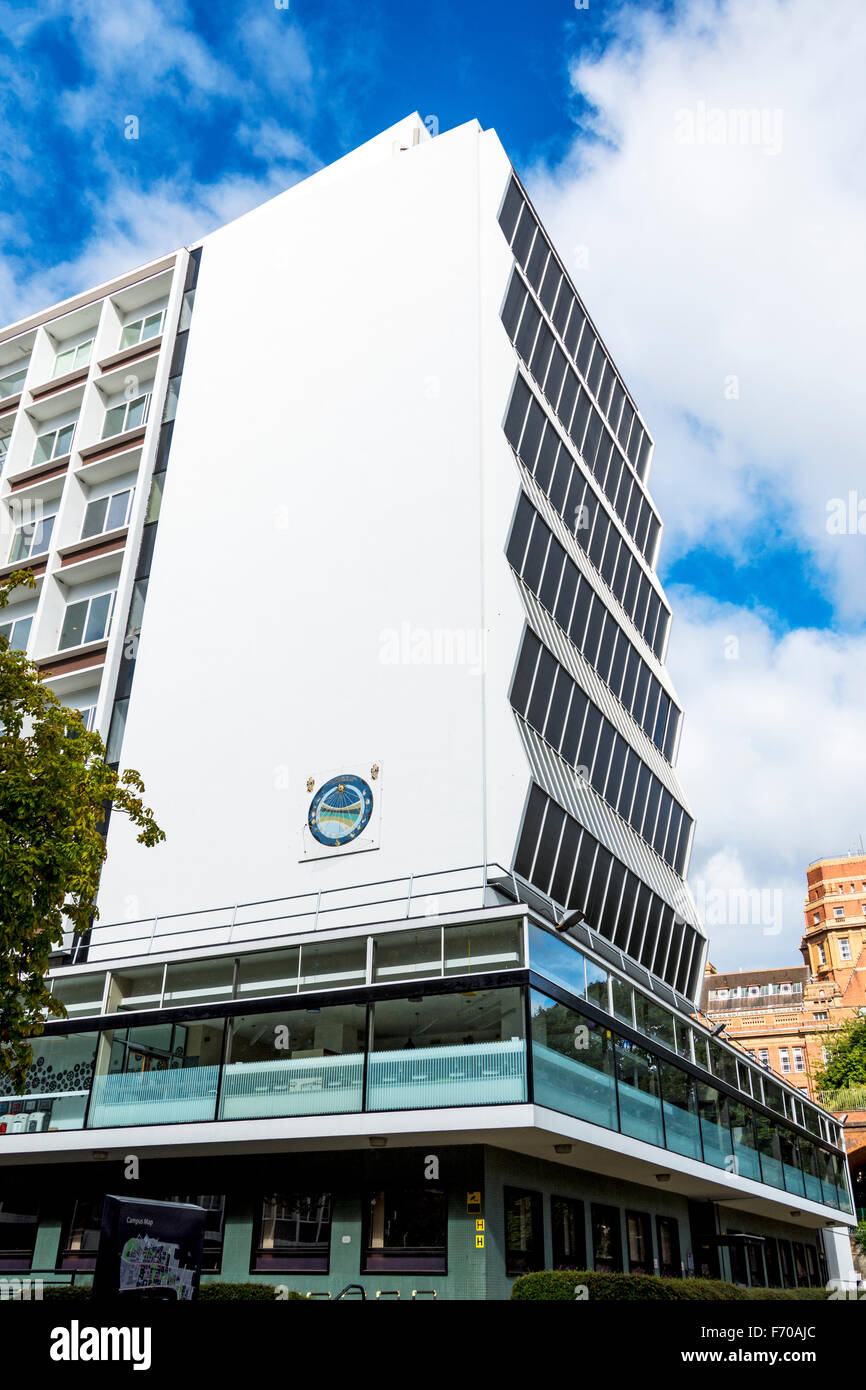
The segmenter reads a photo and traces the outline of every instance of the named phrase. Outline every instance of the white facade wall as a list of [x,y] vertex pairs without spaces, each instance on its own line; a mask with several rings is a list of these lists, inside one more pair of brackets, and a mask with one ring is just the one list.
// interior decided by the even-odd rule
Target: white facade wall
[[[119,815],[112,820],[99,907],[103,923],[482,863],[486,856],[510,863],[529,777],[507,698],[523,617],[504,549],[518,487],[516,467],[501,429],[515,362],[498,315],[512,259],[495,220],[510,168],[497,139],[474,123],[431,141],[417,119],[402,126],[420,130],[420,143],[399,152],[393,132],[205,240],[122,756],[123,765],[139,768],[167,841],[145,852]],[[366,776],[381,804],[380,847],[370,852],[301,862],[310,776],[320,783],[340,769]],[[493,810],[485,844],[485,787]]]

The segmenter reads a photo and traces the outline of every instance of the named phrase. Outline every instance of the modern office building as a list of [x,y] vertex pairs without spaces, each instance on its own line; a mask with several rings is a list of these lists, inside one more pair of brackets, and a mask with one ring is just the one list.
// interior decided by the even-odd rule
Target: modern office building
[[671,614],[655,571],[661,523],[647,486],[653,439],[494,133],[473,122],[433,139],[415,115],[299,185],[204,239],[0,333],[9,567],[29,561],[40,580],[4,613],[5,631],[106,738],[110,760],[141,771],[166,843],[144,851],[121,816],[111,816],[97,921],[83,940],[66,940],[51,976],[70,1018],[46,1025],[24,1097],[0,1100],[1,1265],[67,1273],[91,1268],[101,1193],[207,1197],[211,1278],[261,1278],[323,1295],[350,1283],[407,1297],[506,1298],[515,1273],[548,1266],[716,1273],[747,1282],[801,1284],[849,1274],[850,1190],[837,1122],[694,1021],[706,941],[685,881],[693,821],[674,767],[682,713],[664,661]]

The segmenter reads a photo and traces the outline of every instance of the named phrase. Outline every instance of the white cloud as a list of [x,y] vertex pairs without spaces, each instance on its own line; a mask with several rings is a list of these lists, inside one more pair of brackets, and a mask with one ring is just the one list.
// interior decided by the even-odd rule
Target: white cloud
[[[779,638],[757,614],[682,589],[671,590],[675,615],[669,663],[686,711],[678,768],[698,823],[689,882],[706,911],[711,958],[718,967],[739,968],[801,961],[797,949],[802,932],[806,866],[812,861],[856,850],[866,824],[863,813],[866,782],[866,741],[863,737],[863,691],[866,686],[866,636],[839,637],[827,632],[799,628]],[[740,890],[762,893],[744,919]],[[723,897],[732,910],[722,913]]]
[[[656,461],[652,483],[667,525],[665,561],[698,543],[740,559],[777,534],[806,546],[827,576],[841,618],[866,616],[866,588],[862,583],[866,537],[828,535],[827,502],[855,488],[866,499],[861,423],[862,313],[858,291],[866,231],[866,191],[859,176],[866,97],[860,55],[866,46],[866,9],[856,0],[841,0],[819,13],[809,0],[699,0],[664,18],[640,8],[627,9],[610,18],[617,37],[599,57],[575,62],[572,85],[593,108],[583,125],[608,143],[577,135],[571,152],[556,168],[531,171],[529,186],[656,437]],[[765,124],[740,123],[737,112],[763,111]],[[576,246],[588,247],[588,268],[577,270]],[[708,428],[703,439],[687,425],[687,414]]]
[[211,184],[186,183],[182,177],[164,181],[146,190],[118,180],[106,194],[92,200],[93,226],[87,241],[74,256],[34,275],[16,277],[14,263],[0,264],[0,322],[10,323],[123,272],[193,242],[280,193],[303,175],[274,167],[260,177],[228,176]]

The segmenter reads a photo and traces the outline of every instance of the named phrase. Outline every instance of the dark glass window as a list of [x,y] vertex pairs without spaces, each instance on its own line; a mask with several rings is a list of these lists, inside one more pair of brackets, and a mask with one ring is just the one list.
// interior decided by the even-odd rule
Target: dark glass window
[[597,847],[597,843],[591,835],[584,833],[580,844],[572,887],[571,900],[569,906],[585,908],[590,881]]
[[581,837],[581,828],[573,818],[567,816],[557,861],[556,869],[549,893],[554,901],[565,906],[568,902],[569,891],[573,876]]
[[602,717],[596,706],[586,700],[584,695],[583,699],[587,705],[586,716],[578,750],[577,761],[580,766],[591,769],[595,759],[598,736],[604,722]]
[[[586,321],[585,316],[577,300],[573,298],[573,306],[564,337],[565,346],[574,359],[578,343],[581,339],[581,332]],[[564,292],[565,286],[565,280],[562,287]]]
[[548,713],[547,722],[543,732],[545,738],[554,748],[559,749],[573,687],[572,679],[562,667],[557,667],[552,698]]
[[661,785],[654,777],[650,776],[650,783],[647,791],[646,802],[646,810],[641,831],[643,837],[648,843],[652,843],[652,838],[654,833],[662,791]]
[[603,429],[601,416],[593,408],[587,429],[582,452],[586,461],[590,467],[594,468]]
[[581,391],[578,397],[570,428],[570,435],[576,447],[582,452],[582,445],[584,436],[592,411],[592,405],[586,391]]
[[587,918],[590,926],[598,930],[602,928],[601,910],[604,898],[612,857],[604,847],[599,844],[589,891],[587,906]]
[[617,430],[617,437],[624,448],[626,448],[635,414],[634,409],[629,401],[625,401],[620,423]]
[[618,698],[622,687],[628,652],[632,650],[623,630],[618,629],[616,646],[612,657],[610,669],[607,680],[612,691]]
[[555,605],[555,601],[561,575],[565,562],[565,552],[556,540],[551,537],[548,553],[545,564],[541,583],[537,590],[540,601],[548,611],[552,611]]
[[576,363],[578,368],[585,381],[587,378],[587,371],[590,361],[595,343],[595,338],[591,329],[588,326],[581,339],[576,358]]
[[639,1274],[650,1275],[654,1273],[654,1263],[651,1222],[648,1214],[640,1212],[627,1211],[625,1215],[626,1224],[629,1272]]
[[174,1202],[185,1203],[203,1207],[206,1212],[202,1257],[202,1271],[208,1273],[220,1273],[222,1260],[224,1225],[224,1197],[217,1195],[172,1195],[165,1199]]
[[593,1248],[593,1260],[595,1270],[605,1272],[622,1272],[622,1248],[620,1214],[617,1208],[593,1203],[591,1207],[591,1217]]
[[505,1187],[504,1194],[506,1274],[511,1277],[544,1268],[544,1249],[542,1215],[542,1199],[540,1193]]
[[591,601],[591,607],[582,646],[583,652],[589,662],[598,666],[598,648],[603,628],[605,624],[606,611],[603,602],[594,594]]
[[510,242],[515,230],[520,213],[524,203],[524,198],[516,181],[512,179],[504,199],[499,218],[499,224],[506,238]]
[[392,1272],[410,1273],[415,1272],[445,1273],[447,1269],[447,1194],[442,1190],[430,1187],[409,1189],[386,1189],[373,1191],[368,1198],[366,1215],[363,1271],[367,1273]]
[[567,632],[578,584],[579,576],[574,566],[568,560],[564,567],[559,593],[557,598],[554,616],[561,627]]
[[781,1270],[781,1282],[780,1287],[787,1288],[794,1288],[797,1284],[792,1254],[791,1241],[779,1239],[778,1248]]
[[617,737],[611,725],[602,719],[600,732],[596,748],[595,758],[593,763],[581,756],[581,762],[586,761],[587,765],[591,767],[591,778],[593,786],[602,793]]
[[551,1203],[553,1269],[586,1269],[586,1248],[584,1224],[584,1209],[582,1201],[576,1199],[552,1196]]
[[573,372],[569,369],[565,373],[557,410],[558,416],[566,430],[570,432],[574,408],[578,393],[578,381]]
[[548,801],[547,812],[541,834],[537,858],[532,873],[532,880],[543,892],[547,893],[553,873],[560,835],[565,817],[565,812],[552,801]]
[[516,378],[503,427],[506,437],[516,452],[519,444],[527,409],[532,399],[532,395],[530,389],[522,376],[518,374]]
[[513,340],[527,293],[524,285],[516,271],[512,276],[501,314],[503,324],[509,336]]
[[561,278],[561,272],[555,258],[551,256],[548,262],[544,277],[539,292],[539,296],[547,312],[552,315],[552,311],[556,300]]
[[550,537],[550,533],[538,517],[536,518],[523,566],[523,578],[528,587],[537,594]]
[[528,720],[538,732],[543,730],[557,665],[556,661],[546,648],[542,647],[528,711]]
[[533,398],[530,403],[519,452],[520,457],[530,471],[534,471],[536,464],[536,459],[542,435],[547,422],[543,410]]
[[645,706],[647,702],[647,694],[651,687],[657,689],[656,684],[652,677],[648,666],[642,662],[635,683],[634,702],[631,710],[637,722],[646,728],[643,717]]
[[525,494],[521,493],[508,542],[507,555],[508,561],[519,574],[521,571],[532,524],[536,514],[531,504]]
[[609,522],[607,544],[599,567],[602,575],[609,588],[613,588],[613,577],[621,545],[619,537],[613,524]]
[[553,334],[544,322],[542,322],[532,354],[530,361],[530,368],[538,383],[543,384],[554,344]]
[[565,331],[568,321],[573,297],[567,279],[563,276],[560,283],[556,303],[551,316],[560,336],[565,337]]
[[561,754],[569,764],[575,765],[578,761],[578,752],[581,740],[581,734],[588,703],[580,690],[575,688],[560,747]]
[[530,880],[532,867],[544,814],[548,799],[540,788],[534,782],[531,787],[519,843],[515,859],[515,871],[525,879]]
[[532,247],[526,265],[527,278],[537,291],[540,286],[549,254],[549,247],[543,232],[539,230]]
[[619,813],[626,819],[630,819],[631,807],[634,796],[636,781],[641,761],[633,749],[627,747],[625,766],[616,807]]
[[512,704],[521,714],[525,713],[541,645],[534,633],[527,629],[525,633],[512,686],[510,699]]
[[[534,471],[536,479],[542,489],[546,492],[552,475],[558,447],[558,439],[552,424],[546,423],[537,452],[534,464]],[[529,459],[521,449],[521,456],[527,464],[531,466]]]
[[101,1228],[103,1197],[74,1201],[73,1206],[62,1232],[58,1258],[58,1268],[62,1270],[91,1270],[95,1268]]
[[524,310],[520,325],[515,341],[515,345],[521,357],[525,363],[529,362],[541,318],[540,312],[530,298],[528,297]]
[[328,1272],[331,1228],[331,1194],[296,1194],[270,1195],[262,1200],[254,1238],[252,1271],[289,1271]]
[[778,1245],[775,1238],[769,1237],[765,1240],[764,1251],[768,1288],[779,1288],[783,1287],[779,1260]]
[[600,390],[605,372],[606,360],[602,346],[598,342],[587,376],[587,381],[590,389],[604,409]]
[[555,409],[558,401],[561,388],[566,372],[567,365],[565,357],[558,346],[554,346],[551,356],[544,387],[547,398]]
[[606,778],[602,792],[606,800],[615,807],[618,801],[620,785],[625,767],[628,746],[620,736],[614,733],[613,749]]
[[[548,491],[551,503],[559,513],[563,514],[564,505],[573,468],[572,460],[565,447],[560,447]],[[570,518],[565,516],[566,523],[570,523]]]
[[681,1259],[678,1222],[674,1217],[656,1216],[656,1229],[658,1249],[659,1273],[662,1278],[679,1278],[683,1274]]
[[537,222],[527,204],[524,202],[518,224],[512,242],[512,249],[516,258],[520,264],[525,266],[527,257],[537,229]]
[[612,429],[616,432],[619,422],[620,416],[625,399],[625,392],[621,383],[615,379],[608,414],[608,418]]

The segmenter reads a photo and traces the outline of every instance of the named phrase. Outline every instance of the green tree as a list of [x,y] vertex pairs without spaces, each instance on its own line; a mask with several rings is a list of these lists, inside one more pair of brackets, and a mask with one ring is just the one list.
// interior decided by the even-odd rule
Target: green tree
[[[100,735],[86,730],[78,712],[64,706],[42,682],[39,669],[0,635],[0,1072],[9,1075],[20,1093],[32,1058],[31,1039],[42,1033],[45,1016],[66,1017],[65,1007],[50,995],[45,976],[53,947],[62,943],[64,916],[77,934],[86,931],[96,913],[95,900],[106,849],[100,828],[109,802],[139,827],[138,841],[150,847],[166,838],[142,800],[145,788],[139,773],[131,769],[119,774],[107,765]],[[20,586],[36,587],[32,572],[21,569],[0,583],[0,611],[7,606],[11,593]]]
[[837,1032],[826,1036],[827,1061],[816,1078],[820,1090],[834,1090],[866,1084],[866,1016],[857,1016],[845,1022]]

